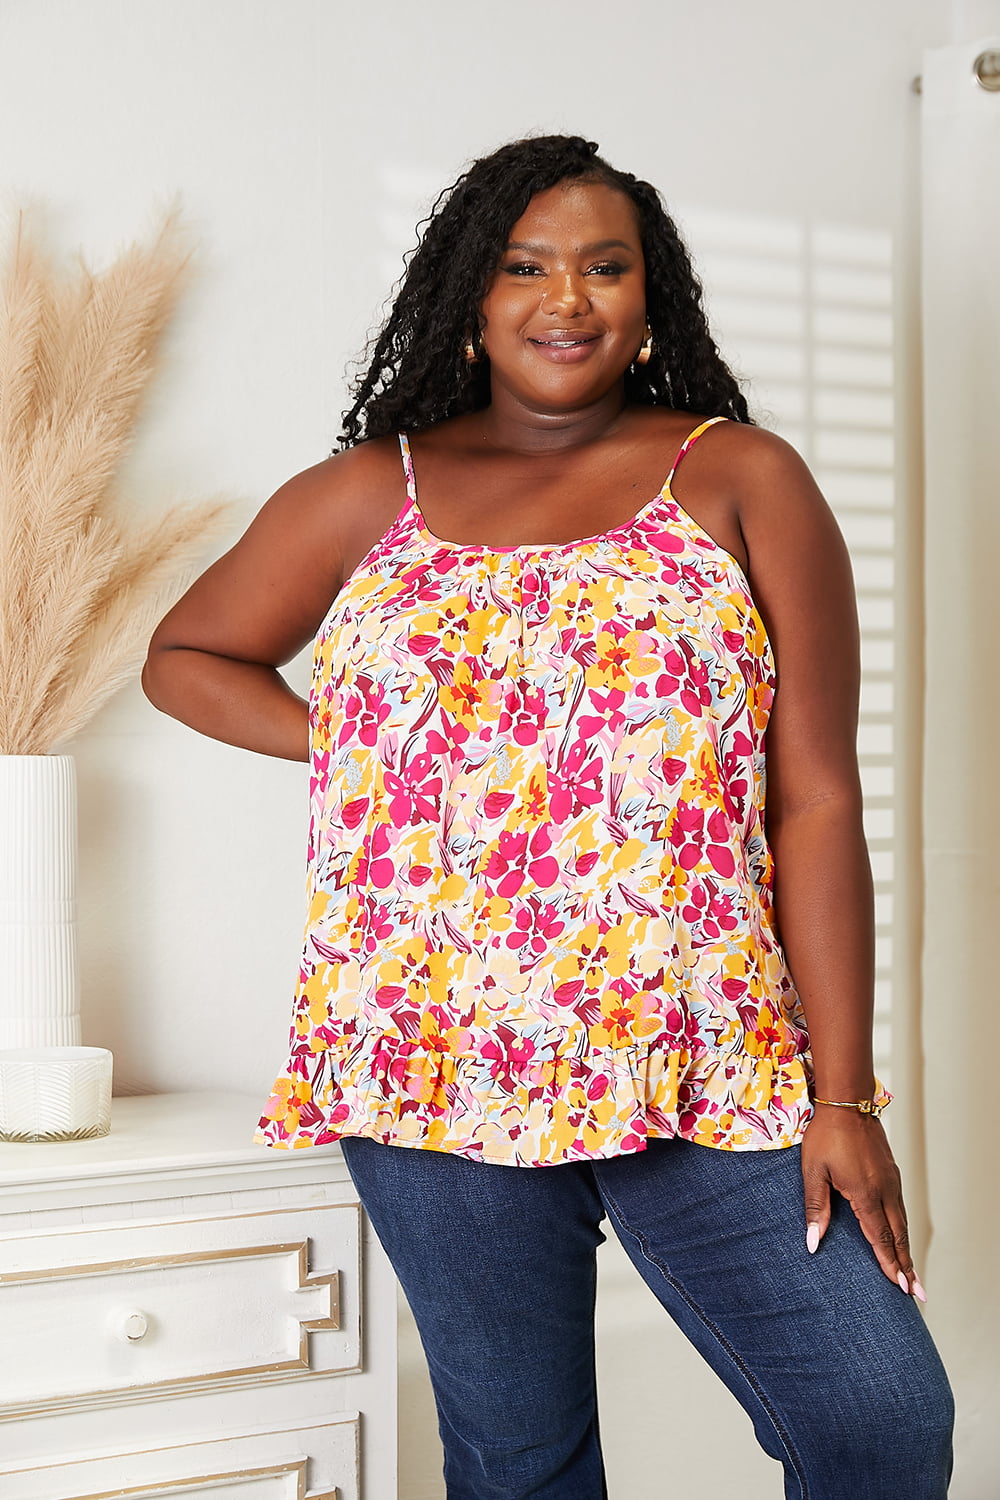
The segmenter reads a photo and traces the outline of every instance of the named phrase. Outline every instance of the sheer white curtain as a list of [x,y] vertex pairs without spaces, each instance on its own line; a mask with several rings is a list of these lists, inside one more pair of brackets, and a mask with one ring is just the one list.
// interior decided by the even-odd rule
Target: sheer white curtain
[[931,1322],[949,1366],[959,1401],[961,1460],[953,1493],[957,1500],[979,1500],[1000,1493],[996,1432],[1000,1335],[1000,1187],[997,1164],[1000,1123],[996,1077],[1000,1054],[1000,93],[980,83],[1000,83],[1000,33],[974,43],[928,51],[922,74],[924,403],[926,480],[924,824],[925,850],[923,1033],[929,1203],[933,1233],[928,1270]]

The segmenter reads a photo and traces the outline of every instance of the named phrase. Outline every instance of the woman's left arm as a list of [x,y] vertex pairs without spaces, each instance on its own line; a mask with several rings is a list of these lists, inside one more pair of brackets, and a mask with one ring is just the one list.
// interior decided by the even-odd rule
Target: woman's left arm
[[[740,431],[737,506],[749,562],[749,583],[774,649],[778,682],[766,739],[766,828],[774,859],[774,898],[779,935],[807,1020],[813,1058],[815,1093],[819,1099],[850,1102],[873,1098],[874,899],[864,831],[856,743],[860,673],[857,614],[850,560],[838,525],[802,459],[782,439],[756,428]],[[801,1145],[808,1245],[814,1251],[829,1224],[831,1188],[848,1200],[886,1276],[923,1298],[910,1255],[899,1174],[880,1122],[855,1110],[817,1104]]]

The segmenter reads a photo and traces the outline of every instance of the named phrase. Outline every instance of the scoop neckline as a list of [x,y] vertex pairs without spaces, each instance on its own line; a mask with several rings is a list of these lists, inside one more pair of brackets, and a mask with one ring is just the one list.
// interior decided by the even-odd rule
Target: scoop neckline
[[426,542],[438,549],[487,557],[504,557],[525,554],[532,556],[567,553],[589,546],[594,546],[631,530],[642,523],[658,504],[667,500],[678,516],[700,542],[712,548],[736,574],[748,596],[753,597],[747,573],[738,559],[712,536],[684,507],[673,494],[671,487],[672,470],[660,491],[623,525],[595,535],[564,544],[522,544],[509,548],[488,547],[477,543],[456,543],[439,538],[427,528],[416,495],[415,483],[408,504],[416,518],[415,529]]
[[644,522],[656,506],[668,500],[679,516],[703,542],[707,543],[730,562],[745,581],[745,574],[740,562],[708,533],[674,496],[671,486],[677,467],[690,446],[708,426],[728,420],[719,414],[705,420],[689,432],[677,451],[670,469],[660,489],[628,519],[619,526],[565,543],[524,543],[505,547],[491,546],[477,542],[463,543],[441,538],[430,529],[420,506],[415,467],[408,433],[403,431],[398,434],[405,461],[408,496],[407,508],[412,512],[414,528],[421,539],[435,548],[484,556],[507,557],[565,554],[597,545],[628,533]]
[[411,459],[410,474],[412,489],[411,502],[416,520],[416,529],[430,544],[447,550],[501,556],[528,554],[570,552],[580,548],[594,545],[629,531],[642,522],[658,503],[668,497],[677,509],[683,511],[672,494],[670,487],[673,468],[658,492],[625,522],[604,532],[562,543],[517,544],[509,547],[495,546],[474,542],[461,543],[441,538],[430,530],[419,504],[416,482]]

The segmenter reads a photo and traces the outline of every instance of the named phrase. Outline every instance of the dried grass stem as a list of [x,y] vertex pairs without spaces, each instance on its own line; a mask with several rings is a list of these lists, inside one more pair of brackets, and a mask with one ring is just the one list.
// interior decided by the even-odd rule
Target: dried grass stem
[[133,245],[101,274],[80,266],[75,276],[59,276],[35,244],[22,214],[2,282],[0,309],[0,754],[43,754],[72,737],[140,665],[154,625],[178,592],[183,576],[229,510],[218,500],[172,508],[151,522],[129,522],[113,485],[154,369],[160,341],[179,297],[188,256],[172,214],[149,245]]

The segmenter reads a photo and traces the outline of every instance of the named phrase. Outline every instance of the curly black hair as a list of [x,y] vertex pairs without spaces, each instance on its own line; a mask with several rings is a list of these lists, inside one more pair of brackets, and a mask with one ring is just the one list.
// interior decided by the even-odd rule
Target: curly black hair
[[470,363],[464,347],[478,326],[478,310],[513,227],[535,195],[565,181],[601,182],[622,191],[636,207],[645,262],[647,319],[652,335],[652,356],[644,366],[630,366],[625,376],[625,398],[633,404],[663,405],[752,424],[745,399],[711,336],[702,304],[702,289],[683,241],[652,185],[614,168],[599,155],[597,144],[578,136],[548,135],[517,140],[474,162],[436,201],[401,281],[386,322],[368,350],[368,366],[351,389],[355,404],[344,415],[341,449],[370,438],[423,429],[446,418],[487,406],[490,399],[489,362]]

